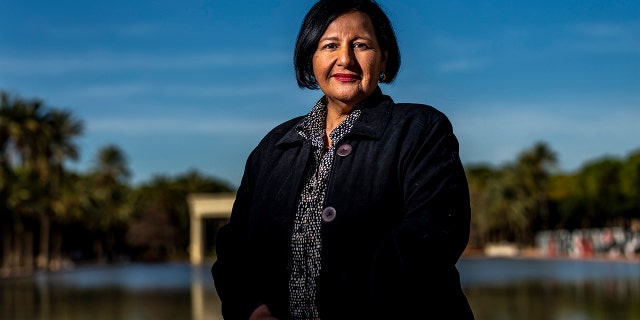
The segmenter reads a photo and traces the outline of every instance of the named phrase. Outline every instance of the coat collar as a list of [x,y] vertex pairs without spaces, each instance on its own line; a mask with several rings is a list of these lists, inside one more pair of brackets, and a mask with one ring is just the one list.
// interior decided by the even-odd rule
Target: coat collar
[[[376,139],[380,139],[385,131],[391,116],[391,109],[394,104],[392,98],[383,94],[379,86],[371,96],[364,101],[358,106],[362,111],[361,115],[355,123],[351,131],[348,135],[355,135],[367,138]],[[306,140],[296,132],[295,127],[299,125],[305,119],[303,118],[291,128],[287,132],[277,143],[277,145],[299,142]]]

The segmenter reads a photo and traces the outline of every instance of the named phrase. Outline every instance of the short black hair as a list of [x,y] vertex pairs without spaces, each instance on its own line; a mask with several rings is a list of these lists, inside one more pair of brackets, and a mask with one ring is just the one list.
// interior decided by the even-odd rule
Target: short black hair
[[336,18],[345,13],[355,11],[367,14],[372,20],[376,36],[382,50],[388,52],[385,71],[386,78],[379,82],[390,83],[395,79],[400,67],[400,53],[394,29],[387,15],[375,1],[371,0],[320,0],[309,10],[304,19],[298,34],[294,54],[294,64],[298,86],[301,88],[318,89],[319,86],[313,72],[312,59],[320,39],[328,27]]

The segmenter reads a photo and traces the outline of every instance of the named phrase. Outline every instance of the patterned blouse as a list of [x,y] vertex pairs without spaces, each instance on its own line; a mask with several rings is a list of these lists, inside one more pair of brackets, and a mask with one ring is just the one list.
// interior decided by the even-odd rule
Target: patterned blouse
[[324,140],[327,111],[326,100],[322,97],[296,128],[297,132],[303,137],[310,140],[313,148],[313,161],[306,174],[305,182],[300,196],[291,237],[291,250],[289,263],[290,273],[289,285],[290,295],[290,311],[294,319],[301,320],[313,319],[319,316],[315,302],[316,294],[316,277],[320,275],[321,261],[320,255],[321,247],[321,215],[326,193],[327,182],[336,150],[335,145],[349,132],[360,115],[361,110],[355,108],[348,117],[332,131],[329,135],[333,144],[326,149]]

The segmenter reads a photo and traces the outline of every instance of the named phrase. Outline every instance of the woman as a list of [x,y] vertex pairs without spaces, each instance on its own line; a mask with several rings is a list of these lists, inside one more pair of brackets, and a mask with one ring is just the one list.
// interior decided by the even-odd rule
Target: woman
[[415,104],[397,104],[378,87],[378,83],[392,83],[400,67],[400,53],[390,20],[373,0],[320,0],[306,14],[298,36],[293,58],[299,87],[322,90],[324,94],[307,115],[289,120],[268,133],[249,156],[228,224],[219,229],[217,239],[217,259],[211,270],[225,319],[472,319],[473,315],[462,290],[456,264],[468,241],[470,217],[468,186],[458,153],[458,143],[446,116],[430,106]]

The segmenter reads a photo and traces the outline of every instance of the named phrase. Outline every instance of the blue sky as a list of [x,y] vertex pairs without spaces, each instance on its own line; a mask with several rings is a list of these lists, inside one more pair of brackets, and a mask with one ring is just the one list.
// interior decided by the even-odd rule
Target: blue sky
[[[314,1],[173,1],[161,0],[67,1],[1,0],[0,5],[0,88],[26,98],[41,98],[51,107],[68,109],[85,124],[86,131],[78,141],[82,158],[70,166],[81,171],[90,167],[99,149],[114,143],[126,154],[134,183],[144,182],[156,175],[173,176],[194,169],[237,186],[241,177],[246,157],[268,130],[289,118],[307,113],[322,93],[297,87],[292,66],[293,47],[301,20]],[[543,140],[558,154],[559,170],[568,172],[579,169],[585,162],[605,156],[623,157],[640,148],[640,2],[635,0],[615,1],[576,0],[534,1],[461,1],[381,0],[397,31],[403,62],[396,82],[380,87],[398,102],[418,102],[432,105],[449,115],[460,142],[462,160],[466,164],[486,163],[498,166],[513,161],[520,152]]]

